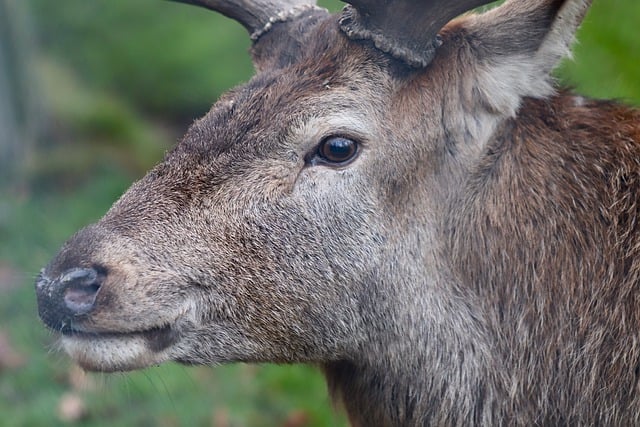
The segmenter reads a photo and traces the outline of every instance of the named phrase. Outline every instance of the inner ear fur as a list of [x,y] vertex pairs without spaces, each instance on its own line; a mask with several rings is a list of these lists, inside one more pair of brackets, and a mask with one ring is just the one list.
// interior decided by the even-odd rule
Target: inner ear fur
[[488,106],[496,112],[511,116],[515,115],[522,97],[546,97],[553,93],[554,89],[551,73],[563,57],[569,56],[576,32],[593,0],[508,0],[502,5],[482,14],[467,16],[462,21],[475,64],[473,76],[476,80],[476,89]]

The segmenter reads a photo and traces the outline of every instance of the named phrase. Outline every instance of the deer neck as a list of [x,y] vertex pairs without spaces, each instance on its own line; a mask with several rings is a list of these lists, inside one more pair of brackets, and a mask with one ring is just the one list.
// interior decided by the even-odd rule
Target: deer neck
[[[419,272],[405,272],[405,280],[380,287],[396,294],[396,305],[385,307],[380,302],[391,298],[378,297],[377,311],[372,308],[370,324],[379,325],[380,329],[372,332],[370,341],[365,343],[360,355],[366,355],[366,359],[340,361],[327,364],[323,367],[332,396],[343,404],[353,426],[452,425],[491,424],[497,402],[503,401],[499,378],[495,377],[502,370],[495,367],[498,363],[493,359],[491,339],[472,307],[473,303],[450,292],[456,286],[445,286],[443,277],[424,283],[424,272],[421,281],[415,280]],[[405,300],[397,304],[397,294],[408,295]],[[425,327],[416,328],[417,323]]]

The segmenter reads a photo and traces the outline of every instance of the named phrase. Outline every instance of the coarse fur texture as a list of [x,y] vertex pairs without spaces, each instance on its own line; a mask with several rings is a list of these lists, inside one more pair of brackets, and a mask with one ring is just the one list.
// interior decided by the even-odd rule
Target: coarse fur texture
[[[489,12],[455,19],[441,31],[442,44],[428,68],[413,70],[377,51],[370,42],[349,40],[340,30],[337,17],[315,11],[302,21],[276,24],[252,49],[259,72],[250,82],[224,95],[157,167],[130,188],[100,221],[76,233],[43,271],[36,284],[40,316],[48,326],[61,332],[64,349],[85,369],[104,371],[131,370],[171,360],[192,364],[247,362],[311,363],[322,367],[334,397],[343,403],[353,426],[466,425],[615,425],[640,423],[638,383],[640,372],[640,238],[638,232],[640,181],[640,112],[613,102],[587,100],[554,88],[550,72],[567,53],[590,2],[585,0],[512,0]],[[336,165],[319,158],[319,144],[334,136],[358,141],[357,155],[347,163]]]

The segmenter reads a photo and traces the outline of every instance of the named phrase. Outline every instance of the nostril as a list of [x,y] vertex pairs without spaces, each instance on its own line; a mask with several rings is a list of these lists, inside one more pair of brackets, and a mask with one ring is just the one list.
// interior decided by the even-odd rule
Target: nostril
[[99,285],[93,285],[83,288],[69,288],[65,291],[64,300],[67,307],[76,314],[84,314],[92,309],[96,299],[97,292],[99,289]]
[[73,314],[77,315],[84,314],[90,311],[94,306],[98,292],[101,286],[102,277],[94,268],[75,268],[64,273],[59,280],[60,285],[63,290],[63,296],[65,305]]

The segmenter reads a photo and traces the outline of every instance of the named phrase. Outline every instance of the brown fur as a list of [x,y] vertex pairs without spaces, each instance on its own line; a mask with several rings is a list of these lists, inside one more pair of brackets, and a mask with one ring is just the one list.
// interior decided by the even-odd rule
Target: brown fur
[[450,258],[461,283],[469,285],[460,290],[462,297],[482,306],[494,331],[499,331],[494,348],[500,354],[507,397],[505,411],[512,412],[517,407],[519,424],[559,425],[636,424],[638,401],[637,391],[640,349],[636,343],[640,321],[637,305],[640,260],[637,218],[640,212],[637,199],[640,189],[640,114],[609,102],[593,102],[577,107],[573,105],[573,96],[564,94],[547,101],[527,100],[518,119],[505,123],[502,130],[506,137],[496,139],[465,184],[459,200],[451,204],[466,214],[447,219],[446,233]]

